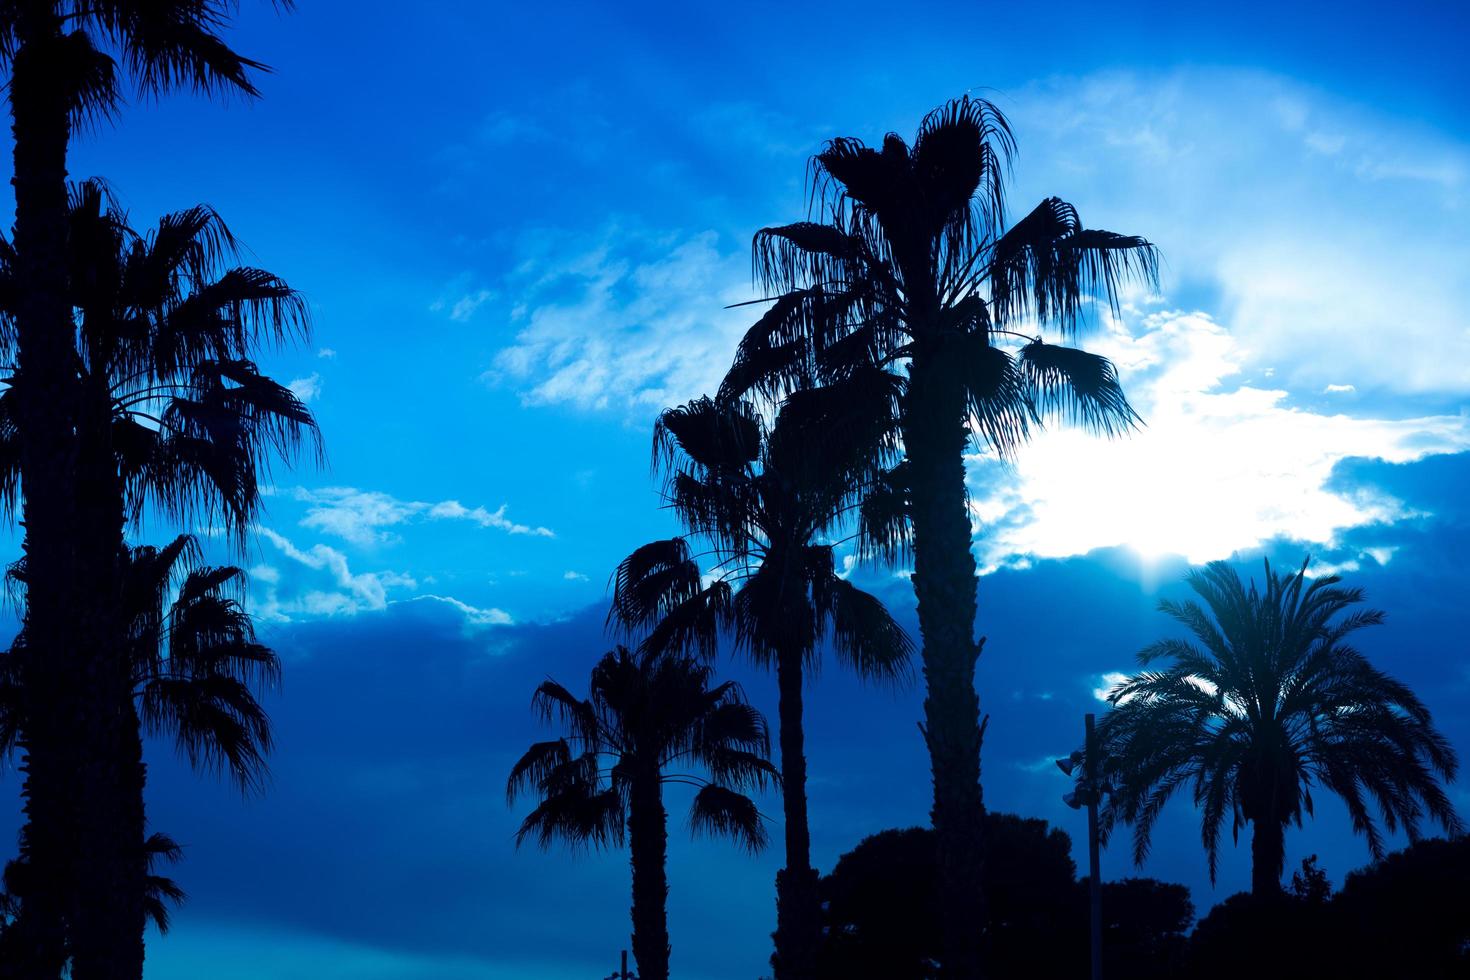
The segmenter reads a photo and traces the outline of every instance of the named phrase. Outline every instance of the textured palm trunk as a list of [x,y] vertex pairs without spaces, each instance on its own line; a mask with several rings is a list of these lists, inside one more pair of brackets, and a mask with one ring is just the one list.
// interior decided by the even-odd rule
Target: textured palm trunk
[[777,658],[779,735],[785,833],[786,866],[777,873],[777,929],[774,935],[775,951],[771,961],[777,980],[810,980],[815,976],[817,951],[821,937],[821,915],[817,872],[811,867],[806,788],[806,761],[804,756],[802,651],[782,651]]
[[79,869],[75,921],[73,925],[73,980],[141,980],[144,955],[146,865],[144,825],[142,744],[133,696],[132,670],[121,609],[124,499],[111,438],[111,398],[104,373],[95,373],[83,393],[78,458],[79,485],[78,570],[91,596],[94,645],[82,677],[87,710],[86,751],[82,761],[83,806],[79,821],[79,848],[87,857]]
[[14,240],[18,281],[24,283],[16,309],[17,349],[15,394],[18,412],[27,576],[26,645],[19,662],[24,688],[25,858],[32,870],[19,924],[19,960],[0,967],[0,975],[55,980],[66,959],[66,927],[75,893],[79,735],[84,714],[73,681],[84,651],[85,619],[72,535],[77,513],[75,503],[76,395],[73,328],[66,279],[68,109],[60,76],[59,21],[32,6],[22,8],[15,24],[20,43],[13,59],[10,85],[16,213]]
[[941,976],[947,980],[973,980],[982,976],[982,926],[984,922],[982,812],[980,777],[981,721],[973,677],[983,641],[975,642],[977,571],[971,547],[971,524],[967,507],[963,459],[967,438],[964,387],[953,369],[956,359],[920,352],[912,361],[902,430],[911,479],[910,493],[915,559],[912,583],[916,594],[926,692],[924,733],[931,759],[934,798],[931,819],[936,833],[942,942]]
[[1284,826],[1280,821],[1272,819],[1261,819],[1253,822],[1252,839],[1252,894],[1257,897],[1265,897],[1281,893],[1281,878],[1284,866]]
[[632,946],[641,980],[668,980],[670,947],[667,925],[667,880],[666,876],[667,820],[658,772],[637,775],[631,790],[628,828],[632,870]]

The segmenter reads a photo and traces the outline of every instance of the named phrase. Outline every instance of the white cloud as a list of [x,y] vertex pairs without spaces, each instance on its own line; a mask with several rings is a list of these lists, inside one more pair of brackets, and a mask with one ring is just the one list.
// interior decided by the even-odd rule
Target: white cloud
[[1323,390],[1323,394],[1344,393],[1352,393],[1356,391],[1356,387],[1351,384],[1328,384]]
[[503,504],[493,512],[483,507],[467,508],[456,500],[448,500],[430,506],[427,511],[427,516],[431,519],[459,519],[468,520],[482,527],[499,529],[515,535],[527,535],[550,538],[555,536],[554,532],[544,527],[534,527],[510,521],[505,515],[508,505]]
[[1112,692],[1120,685],[1129,681],[1129,675],[1115,671],[1103,674],[1095,679],[1097,684],[1092,690],[1093,697],[1099,701],[1107,702]]
[[261,563],[250,568],[247,574],[250,581],[274,584],[279,582],[281,578],[280,570],[272,565]]
[[488,608],[476,607],[453,597],[426,593],[403,600],[395,600],[395,603],[403,603],[428,601],[443,604],[461,614],[467,631],[476,631],[490,626],[511,625],[514,621],[510,614],[501,609],[492,607]]
[[393,605],[421,602],[429,602],[449,608],[460,616],[466,632],[477,632],[487,627],[512,624],[514,618],[502,608],[476,606],[451,596],[427,592],[401,596],[402,592],[414,592],[420,585],[412,575],[391,571],[354,573],[347,558],[340,550],[318,543],[305,550],[271,528],[256,527],[257,534],[298,567],[319,575],[303,579],[300,575],[286,575],[276,566],[261,563],[251,569],[250,580],[253,592],[251,611],[262,622],[289,622],[297,619],[343,616],[382,611]]
[[334,349],[330,347],[322,347],[317,353],[317,357],[321,359],[328,359],[328,360],[337,358],[338,352]]
[[724,308],[750,298],[748,260],[743,252],[724,252],[714,231],[688,237],[647,235],[613,228],[600,245],[566,260],[557,260],[560,249],[544,246],[517,271],[517,293],[527,299],[510,313],[517,330],[514,343],[500,351],[484,380],[516,386],[527,404],[568,403],[584,409],[657,409],[715,390],[742,334],[754,319],[750,307]]
[[295,499],[309,505],[300,524],[363,546],[391,543],[399,539],[391,529],[420,519],[437,520],[465,520],[485,528],[492,528],[516,535],[554,537],[554,532],[547,528],[516,523],[506,517],[507,504],[493,511],[480,506],[468,508],[455,499],[434,503],[420,501],[404,501],[382,492],[346,487],[327,487],[316,489],[298,488],[292,493]]
[[1039,82],[1005,101],[1020,145],[1016,208],[1054,192],[1076,203],[1087,224],[1147,236],[1161,246],[1175,303],[1181,286],[1212,298],[1211,310],[1238,340],[1252,369],[1275,366],[1291,391],[1321,391],[1326,384],[1350,381],[1360,390],[1449,394],[1470,391],[1470,333],[1464,312],[1470,305],[1470,237],[1463,234],[1470,197],[1470,145],[1421,124],[1332,97],[1281,77],[1244,69],[1188,69],[1156,74],[1117,72]]
[[1413,516],[1402,502],[1372,490],[1343,488],[1330,483],[1335,465],[1345,458],[1364,457],[1398,463],[1470,449],[1470,419],[1460,414],[1391,419],[1322,414],[1294,406],[1286,390],[1253,386],[1242,377],[1245,358],[1240,344],[1213,320],[1201,313],[1164,312],[1139,317],[1134,333],[1118,323],[1088,346],[1115,359],[1126,388],[1148,425],[1128,437],[1110,441],[1058,426],[1042,431],[1010,466],[987,456],[971,457],[972,504],[980,559],[988,570],[1034,558],[1060,558],[1110,546],[1130,546],[1145,555],[1179,554],[1194,562],[1223,558],[1278,537],[1332,546],[1342,531]]
[[467,322],[481,306],[494,296],[489,290],[481,289],[472,293],[466,294],[458,298],[450,308],[449,316],[451,320],[458,322]]
[[309,569],[326,573],[332,589],[307,587],[296,594],[283,599],[280,594],[281,578],[278,570],[274,578],[267,576],[261,580],[267,585],[265,601],[256,605],[255,614],[266,620],[289,620],[295,613],[316,616],[350,614],[387,608],[389,589],[414,588],[417,584],[411,576],[391,571],[355,574],[350,569],[347,557],[340,551],[320,543],[303,550],[278,532],[266,527],[257,527],[257,533],[281,552],[287,558]]
[[580,572],[572,570],[568,570],[563,574],[563,579],[567,581],[578,581],[583,582],[588,581],[588,576]]
[[446,288],[444,292],[429,305],[429,311],[437,313],[446,313],[452,321],[460,323],[468,322],[482,306],[495,298],[496,294],[489,289],[471,286],[474,277],[466,273],[459,276]]
[[313,401],[321,394],[323,382],[319,373],[314,372],[308,376],[292,380],[286,385],[299,400],[307,404]]

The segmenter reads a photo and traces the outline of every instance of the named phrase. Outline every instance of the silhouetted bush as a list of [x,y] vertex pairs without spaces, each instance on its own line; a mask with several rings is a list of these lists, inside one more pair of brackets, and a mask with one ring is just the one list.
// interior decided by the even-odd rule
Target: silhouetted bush
[[[940,938],[933,834],[927,829],[888,830],[868,837],[844,856],[822,883],[827,931],[820,964],[823,980],[878,977],[888,980],[929,980],[937,975]],[[1069,836],[1040,820],[993,812],[986,815],[987,861],[984,878],[989,920],[985,929],[987,974],[997,980],[1085,975],[1087,963],[1087,909],[1085,883],[1076,880]],[[1174,976],[1180,964],[1193,911],[1186,888],[1147,879],[1104,884],[1105,961],[1113,975],[1150,980]]]
[[1360,976],[1411,977],[1420,980],[1470,977],[1470,836],[1452,840],[1426,839],[1347,876],[1341,891],[1332,901],[1335,943],[1342,955],[1344,970],[1358,970]]
[[1335,976],[1328,924],[1330,905],[1310,902],[1287,892],[1263,895],[1241,892],[1219,903],[1200,921],[1190,939],[1186,975],[1193,980],[1240,980],[1244,971],[1251,980],[1275,980],[1289,977],[1295,980],[1315,980]]
[[1291,890],[1274,896],[1234,895],[1215,907],[1197,926],[1189,942],[1188,967],[1190,980],[1239,980],[1242,963],[1250,963],[1251,980],[1291,980],[1381,978],[1388,980],[1462,980],[1470,974],[1470,838],[1423,840],[1347,876],[1342,890],[1333,897],[1325,874],[1310,857],[1293,877]]
[[[1132,980],[1163,980],[1183,976],[1189,931],[1194,919],[1194,908],[1187,886],[1146,878],[1129,878],[1114,882],[1103,881],[1102,906],[1103,932],[1102,944],[1104,976]],[[1083,906],[1079,915],[1082,929],[1086,927],[1086,877],[1078,884]]]

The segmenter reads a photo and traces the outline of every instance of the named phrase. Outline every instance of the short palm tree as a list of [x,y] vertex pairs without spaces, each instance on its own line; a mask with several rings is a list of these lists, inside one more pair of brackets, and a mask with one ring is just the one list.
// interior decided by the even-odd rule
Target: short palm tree
[[732,682],[715,684],[710,667],[678,656],[643,657],[621,647],[605,655],[592,670],[589,697],[580,699],[554,680],[541,683],[533,697],[533,708],[547,721],[560,723],[564,736],[532,745],[511,771],[506,792],[511,802],[529,792],[538,802],[519,828],[517,843],[530,839],[545,847],[558,839],[575,847],[621,846],[626,832],[632,863],[632,946],[643,980],[668,980],[670,951],[666,910],[667,815],[663,796],[666,784],[696,786],[690,812],[691,830],[729,836],[753,851],[764,847],[767,837],[755,803],[741,791],[774,781],[775,771],[767,759],[769,741],[764,721]]
[[[245,792],[259,787],[266,774],[266,757],[272,745],[269,719],[255,692],[277,686],[281,668],[274,652],[257,641],[251,620],[237,600],[245,575],[238,567],[201,565],[196,539],[182,535],[162,548],[143,546],[130,549],[122,562],[127,642],[117,653],[131,675],[133,722],[150,735],[171,736],[181,754],[196,768],[224,772]],[[31,825],[21,831],[21,855],[7,872],[7,918],[13,920],[5,935],[6,952],[20,976],[33,976],[35,947],[26,945],[31,935],[32,895],[45,887],[30,856]],[[22,746],[31,722],[25,714],[29,707],[19,669],[31,640],[23,628],[10,650],[0,656],[0,757],[9,756]],[[180,902],[184,894],[168,879],[154,873],[157,861],[177,862],[180,850],[166,835],[154,834],[134,845],[144,873],[142,901],[145,914],[164,932],[168,925],[167,902]],[[28,587],[27,559],[20,560],[9,571],[11,590],[23,593]],[[141,760],[134,764],[139,788],[143,778]],[[136,812],[118,815],[142,819],[141,798]]]
[[1370,808],[1376,808],[1389,832],[1401,828],[1414,840],[1425,817],[1458,834],[1461,824],[1438,779],[1452,780],[1458,764],[1448,741],[1433,727],[1429,711],[1409,688],[1378,670],[1347,641],[1357,630],[1384,622],[1380,611],[1355,609],[1365,598],[1361,589],[1343,587],[1335,574],[1307,580],[1307,563],[1291,575],[1280,575],[1266,562],[1263,590],[1243,583],[1232,565],[1218,561],[1189,575],[1188,584],[1205,603],[1162,601],[1159,609],[1188,628],[1193,639],[1163,639],[1139,653],[1140,664],[1150,669],[1117,686],[1108,697],[1114,708],[1097,726],[1102,768],[1117,789],[1104,813],[1105,829],[1122,822],[1133,825],[1135,860],[1143,862],[1159,812],[1178,789],[1188,788],[1200,813],[1211,878],[1215,877],[1221,831],[1228,819],[1235,837],[1248,824],[1252,833],[1252,891],[1259,896],[1280,890],[1286,827],[1312,814],[1314,783],[1339,797],[1346,805],[1356,831],[1364,835],[1375,860],[1383,855],[1383,836]]
[[[126,641],[124,526],[147,511],[186,523],[198,520],[222,528],[240,542],[261,501],[257,471],[273,457],[291,459],[303,445],[319,450],[313,417],[289,389],[260,374],[251,358],[262,347],[305,335],[305,309],[299,297],[277,277],[257,269],[227,266],[236,242],[216,214],[203,206],[168,215],[147,236],[134,231],[97,182],[74,187],[67,231],[71,301],[77,316],[78,441],[72,464],[82,483],[71,548],[89,573],[91,627],[105,650],[118,650]],[[66,907],[69,931],[110,937],[106,943],[67,938],[78,971],[95,955],[99,968],[142,961],[144,868],[138,850],[143,834],[140,742],[126,658],[97,656],[53,694],[91,703],[89,730],[72,730],[80,776],[73,789],[88,801],[71,833],[87,841],[74,850],[89,855],[68,874],[37,876],[71,898],[37,895],[34,905],[55,901]],[[36,701],[25,736],[28,807],[36,868],[49,867],[41,841],[51,841],[51,829],[42,829],[53,788],[38,776],[35,757],[45,687],[50,660],[21,663],[26,696]],[[27,382],[23,376],[0,395],[0,486],[11,503],[23,480],[24,434],[18,411]],[[19,280],[14,250],[0,246],[0,323],[10,324]],[[27,552],[27,610],[36,593],[35,557]],[[92,894],[108,896],[104,908],[92,908]]]
[[777,878],[777,925],[773,963],[777,980],[811,980],[822,929],[818,874],[811,864],[803,722],[803,682],[817,668],[824,639],[847,667],[865,677],[892,681],[905,674],[912,649],[908,637],[880,602],[839,575],[828,536],[863,489],[870,444],[883,432],[892,432],[891,399],[880,387],[838,387],[797,392],[786,402],[768,434],[753,406],[703,398],[662,413],[654,430],[657,454],[669,468],[669,504],[691,532],[711,541],[722,562],[713,581],[705,584],[683,538],[645,545],[622,562],[615,577],[613,618],[630,630],[653,627],[642,649],[709,655],[723,629],[734,633],[737,647],[777,674],[786,861]]
[[1109,361],[1078,349],[1046,343],[1036,334],[1046,324],[1071,341],[1093,300],[1116,306],[1120,285],[1130,275],[1152,282],[1156,267],[1155,249],[1142,239],[1084,227],[1073,206],[1051,197],[1006,229],[1003,184],[1014,143],[1001,112],[984,100],[965,97],[938,108],[923,120],[913,145],[890,133],[877,148],[851,138],[834,139],[812,159],[813,221],[763,229],[754,237],[754,260],[759,284],[773,295],[771,306],[742,340],[720,395],[731,399],[753,391],[773,397],[818,381],[891,372],[900,385],[899,410],[905,462],[890,473],[890,493],[873,497],[868,530],[876,552],[892,559],[905,551],[910,538],[926,688],[924,731],[931,757],[945,939],[941,966],[947,979],[980,976],[980,939],[972,923],[985,920],[980,882],[982,800],[979,767],[982,727],[973,676],[982,644],[975,639],[977,581],[963,463],[969,441],[1009,456],[1049,413],[1111,435],[1136,422]]
[[[71,132],[78,123],[112,114],[119,104],[118,54],[142,90],[151,94],[179,87],[255,94],[250,75],[260,65],[231,51],[218,34],[235,5],[231,0],[0,0],[0,65],[8,70],[7,95],[12,117],[15,192],[14,271],[26,288],[13,296],[14,421],[24,490],[25,551],[31,560],[32,589],[25,616],[36,647],[47,655],[28,669],[27,697],[36,702],[27,744],[28,812],[33,819],[32,856],[48,885],[32,897],[44,933],[34,937],[57,972],[62,968],[61,950],[69,945],[77,951],[73,971],[80,980],[98,976],[138,977],[142,959],[124,951],[138,904],[126,898],[133,888],[115,889],[113,862],[91,859],[97,849],[85,839],[100,832],[76,825],[75,815],[106,814],[91,793],[92,784],[107,794],[106,767],[84,748],[98,745],[106,756],[116,713],[99,710],[86,693],[94,658],[109,648],[112,613],[100,607],[96,576],[111,577],[112,554],[99,573],[74,546],[86,535],[79,522],[89,512],[76,491],[85,484],[77,472],[80,403],[67,249],[67,158]],[[90,938],[67,943],[68,919]]]

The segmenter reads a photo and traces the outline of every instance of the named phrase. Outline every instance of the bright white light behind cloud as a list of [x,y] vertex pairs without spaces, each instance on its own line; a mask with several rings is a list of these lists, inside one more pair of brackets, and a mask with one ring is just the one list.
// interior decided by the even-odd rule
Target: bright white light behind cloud
[[1470,448],[1470,421],[1463,415],[1390,419],[1321,414],[1292,405],[1287,391],[1241,383],[1242,353],[1230,334],[1201,313],[1160,312],[1138,317],[1134,332],[1117,323],[1087,346],[1114,359],[1130,396],[1148,424],[1130,437],[1109,441],[1059,426],[1044,431],[1008,466],[988,457],[971,458],[972,506],[977,525],[977,548],[987,569],[1025,561],[1028,557],[1060,558],[1110,546],[1128,546],[1147,556],[1177,553],[1196,563],[1226,557],[1278,537],[1331,545],[1343,530],[1409,517],[1404,503],[1379,493],[1329,489],[1333,466],[1347,457],[1366,457],[1398,463]]

